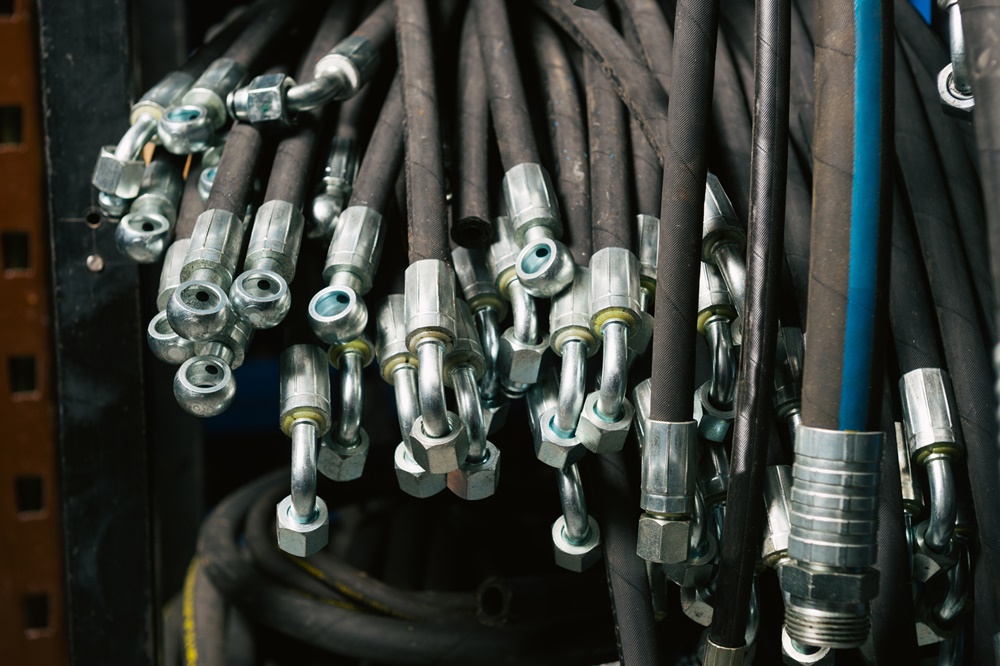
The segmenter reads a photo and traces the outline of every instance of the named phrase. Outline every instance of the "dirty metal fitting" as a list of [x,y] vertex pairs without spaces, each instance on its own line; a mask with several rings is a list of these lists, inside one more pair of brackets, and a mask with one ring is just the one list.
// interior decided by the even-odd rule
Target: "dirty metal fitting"
[[325,163],[316,194],[311,202],[311,214],[312,226],[307,233],[310,238],[322,238],[331,239],[339,222],[340,216],[350,198],[359,164],[356,142],[352,137],[334,137],[331,143],[330,151]]
[[179,164],[171,160],[153,159],[145,169],[138,196],[132,203],[128,214],[123,217],[115,231],[116,245],[120,253],[139,263],[154,263],[162,257],[171,241],[183,185],[183,178]]

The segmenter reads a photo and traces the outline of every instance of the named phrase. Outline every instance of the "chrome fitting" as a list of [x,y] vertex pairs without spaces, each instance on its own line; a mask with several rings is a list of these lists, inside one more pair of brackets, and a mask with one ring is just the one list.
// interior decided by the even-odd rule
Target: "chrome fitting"
[[282,431],[291,438],[294,423],[309,419],[314,425],[316,436],[313,440],[326,434],[331,428],[331,389],[326,354],[317,345],[299,344],[288,347],[282,354],[280,364],[281,389],[280,394],[280,424]]
[[541,438],[542,424],[545,420],[543,416],[546,412],[555,410],[558,404],[558,383],[555,371],[551,368],[542,372],[538,382],[530,387],[526,393],[526,404],[530,429],[533,435],[533,441],[536,452],[539,447]]
[[717,407],[710,396],[712,387],[712,380],[708,380],[696,391],[694,403],[694,418],[698,423],[698,430],[701,437],[713,442],[723,442],[735,418],[735,404],[731,404],[725,409]]
[[154,263],[160,259],[170,243],[177,216],[177,209],[183,187],[183,178],[179,166],[172,160],[153,159],[146,167],[138,197],[132,204],[128,214],[122,218],[115,232],[116,245],[120,253],[139,263]]
[[514,326],[506,330],[501,337],[498,352],[497,367],[504,387],[512,397],[518,397],[524,390],[516,385],[530,385],[536,383],[540,375],[545,355],[548,348],[548,337],[543,337],[539,342],[529,342],[523,341],[517,336]]
[[704,330],[712,362],[712,376],[708,385],[707,398],[713,407],[718,406],[734,407],[734,399],[738,362],[734,347],[729,321],[721,317],[716,316],[711,318],[705,323]]
[[[447,386],[455,388],[455,373],[467,368],[471,369],[471,376],[475,383],[482,377],[485,367],[485,360],[477,330],[473,321],[471,312],[466,302],[460,300],[456,302],[456,333],[453,345],[446,355],[444,361],[444,381]],[[469,455],[477,455],[474,450]],[[478,397],[478,386],[475,391]]]
[[233,90],[227,94],[226,104],[229,113],[235,120],[252,124],[271,123],[281,126],[290,126],[292,121],[289,115],[286,101],[289,90],[296,84],[293,78],[283,73],[270,73],[257,76],[251,80],[247,86]]
[[185,411],[197,417],[205,418],[222,414],[231,404],[236,394],[236,384],[230,365],[220,358],[213,356],[194,356],[185,361],[179,368],[174,378],[173,391],[178,404]]
[[516,265],[516,272],[524,287],[533,296],[540,298],[551,298],[567,288],[572,283],[575,264],[567,247],[559,241],[547,236],[549,229],[539,226],[529,228],[525,235],[525,245],[518,254]]
[[343,137],[334,137],[331,143],[329,154],[324,165],[323,174],[311,205],[312,226],[308,233],[309,238],[332,238],[341,214],[350,198],[358,167],[358,158],[356,142],[353,138]]
[[508,287],[511,282],[519,279],[515,267],[520,249],[515,240],[512,226],[509,217],[499,216],[495,219],[494,226],[495,234],[486,256],[487,265],[494,278],[498,290],[502,297],[510,300]]
[[909,450],[902,422],[896,422],[895,427],[897,450],[897,455],[900,473],[903,507],[908,519],[920,515],[923,511],[924,505],[923,496],[920,485],[913,472],[910,462]]
[[639,520],[636,552],[639,557],[650,562],[665,564],[685,562],[688,558],[692,527],[690,519],[683,520],[673,519],[648,513],[643,513]]
[[623,397],[618,415],[611,420],[598,413],[598,402],[600,398],[600,391],[595,391],[588,395],[584,403],[577,429],[577,433],[587,449],[594,453],[599,454],[611,453],[619,451],[623,448],[628,436],[634,414],[634,410],[630,402]]
[[170,328],[165,311],[160,310],[150,321],[147,328],[147,343],[151,351],[156,358],[169,364],[178,365],[183,363],[194,355],[194,343],[180,336]]
[[828,647],[819,648],[796,643],[788,634],[787,629],[783,626],[781,634],[781,642],[783,662],[786,666],[834,666],[834,652]]
[[166,309],[168,303],[174,291],[181,283],[180,274],[190,243],[190,239],[176,239],[166,250],[161,269],[156,302],[157,308],[162,311]]
[[931,524],[928,519],[915,527],[913,537],[912,577],[915,582],[926,583],[943,572],[947,572],[957,563],[960,550],[952,540],[947,541],[943,549],[938,548],[937,543],[933,548],[928,542],[928,532]]
[[422,468],[433,474],[447,474],[457,469],[467,457],[469,442],[464,426],[457,415],[449,411],[445,412],[447,428],[442,435],[435,436],[428,433],[425,426],[426,414],[422,403],[422,413],[413,423],[410,436],[414,461]]
[[722,504],[726,501],[729,485],[730,471],[729,462],[725,447],[721,443],[706,441],[702,446],[698,464],[700,485],[706,504],[710,507]]
[[955,426],[956,414],[950,379],[945,371],[935,368],[923,368],[908,372],[899,379],[903,416],[903,426],[913,463],[923,464],[927,458],[937,455],[960,456],[964,448]]
[[804,339],[801,329],[794,327],[781,327],[778,332],[777,345],[777,358],[774,377],[775,391],[774,407],[776,416],[787,424],[791,441],[794,445],[796,429],[801,422],[801,398],[802,372],[804,357]]
[[427,259],[414,262],[405,270],[405,306],[407,335],[406,342],[411,352],[417,353],[417,347],[428,338],[438,340],[446,351],[454,341],[456,326],[456,289],[453,271],[447,263],[437,260]]
[[764,480],[764,493],[765,517],[764,536],[762,544],[761,557],[764,565],[775,569],[787,559],[789,537],[791,532],[790,515],[791,508],[792,468],[787,465],[773,465],[765,467]]
[[965,119],[975,106],[965,42],[960,8],[958,0],[946,0],[938,3],[948,14],[950,63],[943,68],[937,78],[938,91],[945,112]]
[[557,469],[563,469],[574,464],[583,458],[587,450],[578,432],[568,432],[557,429],[555,424],[556,416],[559,410],[557,405],[547,409],[538,416],[538,423],[534,440],[536,457],[542,462]]
[[130,124],[136,125],[144,115],[149,116],[155,123],[162,115],[166,109],[177,103],[190,88],[196,79],[191,75],[181,71],[171,71],[143,94],[141,98],[133,104],[130,113]]
[[465,300],[474,314],[484,308],[493,308],[497,313],[497,318],[502,319],[506,314],[507,306],[496,285],[496,280],[490,270],[486,254],[483,250],[463,247],[456,247],[452,252],[452,258],[455,272]]
[[126,214],[131,204],[130,200],[125,199],[99,191],[97,195],[98,206],[101,215],[113,223],[117,221]]
[[563,347],[569,341],[579,341],[584,345],[586,357],[593,356],[600,346],[600,339],[591,331],[591,290],[590,269],[577,266],[573,280],[569,288],[564,290],[552,298],[549,318],[550,346],[556,355],[563,356]]
[[601,537],[598,523],[588,512],[578,468],[575,464],[557,471],[558,485],[563,514],[553,523],[551,532],[556,566],[579,573],[588,569],[601,559]]
[[640,504],[641,508],[652,513],[668,517],[681,517],[693,515],[695,508],[696,476],[698,437],[697,426],[694,421],[673,423],[655,420],[649,420],[642,453],[641,489]]
[[740,225],[730,201],[717,177],[710,173],[707,176],[704,212],[702,250],[702,260],[718,267],[726,283],[732,301],[739,316],[743,317],[746,286],[746,265],[744,257],[746,246],[746,237],[743,229]]
[[[378,305],[376,320],[376,353],[383,379],[391,385],[395,384],[395,371],[401,366],[408,366],[415,371],[417,363],[417,356],[410,351],[406,344],[405,299],[402,294],[390,294]],[[403,429],[404,439],[408,437],[411,423]],[[416,413],[419,414],[419,408],[415,405]]]
[[340,419],[336,428],[332,429],[334,442],[344,448],[351,450],[350,455],[358,455],[361,450],[360,445],[367,435],[361,426],[364,398],[363,369],[373,361],[375,356],[375,347],[366,336],[360,336],[354,340],[344,343],[333,344],[328,353],[330,364],[340,372]]
[[[645,300],[649,303],[655,294],[657,274],[658,250],[660,219],[652,215],[638,214],[636,218],[635,232],[637,249],[637,260],[639,265],[640,285],[640,301]],[[642,304],[642,310],[648,310],[647,304]]]
[[150,136],[136,136],[137,130],[143,127],[133,125],[123,137],[117,146],[106,145],[101,148],[92,176],[92,185],[102,193],[112,197],[110,201],[130,200],[136,197],[140,190],[146,165],[141,156],[141,150]]
[[[329,479],[340,482],[352,481],[360,478],[363,472],[370,446],[370,439],[366,431],[360,429],[353,445],[345,446],[341,444],[329,433],[321,439],[317,463],[318,471]],[[334,422],[332,432],[340,431],[340,425]]]
[[411,496],[418,498],[424,498],[432,496],[444,490],[447,486],[448,474],[432,474],[420,466],[413,460],[405,443],[400,443],[396,448],[394,454],[394,468],[398,484],[401,490]]
[[314,77],[312,81],[297,85],[288,91],[286,102],[290,113],[297,113],[321,106],[331,101],[347,99],[354,96],[372,77],[377,69],[380,58],[378,46],[367,39],[357,35],[350,35],[318,61],[314,69]]
[[208,166],[203,168],[198,175],[198,184],[197,182],[198,195],[203,203],[207,203],[210,196],[211,192],[218,169],[218,165]]
[[705,656],[702,662],[703,666],[743,666],[747,650],[747,646],[731,647],[725,647],[717,645],[709,638],[706,642]]
[[[715,567],[715,563],[718,553],[718,544],[715,536],[711,534],[704,534],[703,542],[700,549],[696,549],[694,543],[699,526],[695,524],[698,519],[692,519],[692,542],[689,546],[689,558],[681,562],[662,564],[666,578],[681,588],[704,588],[710,584]],[[708,527],[707,519],[703,518],[701,528],[703,530]]]
[[593,253],[590,263],[590,296],[591,328],[596,335],[603,338],[603,331],[607,322],[617,320],[622,321],[629,327],[629,333],[635,333],[641,324],[639,298],[639,265],[634,253],[624,248],[608,247]]
[[301,522],[293,515],[292,497],[288,496],[277,505],[276,512],[276,520],[277,542],[280,549],[285,552],[300,557],[307,557],[323,549],[329,541],[329,516],[327,507],[322,498],[315,497],[315,511],[313,519],[307,522]]
[[651,381],[648,377],[633,388],[632,398],[635,414],[634,419],[635,425],[636,439],[640,453],[644,447],[649,425],[649,418],[651,406]]
[[500,473],[500,451],[488,440],[485,444],[484,453],[479,462],[469,462],[469,458],[456,469],[447,474],[447,484],[449,489],[460,498],[467,500],[479,500],[494,496],[499,483]]
[[700,276],[698,306],[698,331],[704,333],[705,324],[711,319],[717,317],[731,322],[737,315],[728,287],[718,268],[713,264],[702,261],[700,265]]
[[205,151],[213,142],[215,130],[223,126],[227,119],[227,95],[245,81],[247,73],[242,65],[230,58],[219,58],[210,65],[176,104],[167,109],[159,119],[159,136],[164,147],[171,153],[182,154]]
[[221,359],[228,364],[235,370],[243,364],[246,352],[255,330],[242,320],[235,320],[222,331],[223,332],[208,341],[195,342],[196,355],[210,355]]

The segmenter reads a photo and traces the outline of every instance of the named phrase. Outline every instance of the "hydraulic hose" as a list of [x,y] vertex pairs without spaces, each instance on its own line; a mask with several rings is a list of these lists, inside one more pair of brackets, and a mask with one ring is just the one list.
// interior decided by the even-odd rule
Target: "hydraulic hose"
[[744,645],[757,557],[755,543],[761,528],[764,473],[772,425],[771,415],[774,380],[773,351],[776,347],[784,230],[788,134],[790,33],[790,0],[762,0],[756,4],[756,39],[754,63],[754,105],[749,228],[747,256],[747,291],[740,370],[737,388],[726,520],[724,527],[710,642],[722,647],[737,648]]
[[513,45],[513,39],[504,0],[474,0],[473,7],[476,14],[482,57],[489,94],[490,110],[500,152],[501,161],[505,172],[522,163],[541,163],[532,127],[525,93]]
[[363,206],[384,213],[388,212],[388,203],[393,194],[396,181],[403,159],[404,112],[400,79],[398,73],[390,87],[380,113],[354,182],[348,206]]
[[211,39],[198,48],[178,70],[196,78],[214,61],[223,55],[246,29],[251,22],[256,20],[264,8],[274,0],[259,0],[242,11],[217,32],[213,35]]
[[409,230],[409,263],[427,259],[439,260],[450,266],[451,262],[440,133],[430,22],[426,1],[395,0],[397,15],[397,43],[405,124],[407,207]]
[[534,14],[531,21],[531,33],[541,84],[546,100],[547,123],[554,159],[554,183],[566,224],[564,239],[578,266],[588,266],[592,254],[590,181],[585,118],[571,61],[563,45],[547,19]]
[[660,216],[662,229],[669,229],[672,233],[661,233],[659,239],[655,310],[659,314],[654,323],[650,418],[659,421],[690,422],[693,412],[691,396],[695,386],[695,350],[697,335],[696,323],[703,215],[707,171],[706,150],[711,108],[719,5],[717,0],[682,0],[678,3],[674,33],[672,97],[667,116],[666,149],[663,153],[663,199]]
[[460,38],[457,89],[457,143],[458,171],[455,188],[455,203],[451,236],[456,244],[466,247],[480,247],[490,243],[493,234],[489,205],[488,178],[489,100],[476,22],[475,7],[470,5],[465,14]]
[[673,65],[672,57],[673,36],[663,10],[655,0],[616,0],[625,32],[627,41],[634,47],[665,93],[670,94]]
[[205,572],[203,562],[196,556],[189,566],[182,592],[182,635],[183,639],[182,662],[185,666],[223,666],[227,663],[225,648],[225,606],[224,599],[215,588]]
[[202,199],[198,190],[198,182],[202,169],[201,160],[196,155],[188,167],[188,172],[178,210],[177,220],[174,231],[175,241],[190,238],[193,232],[196,220],[201,213],[205,211],[205,203]]
[[633,224],[628,214],[630,197],[628,187],[626,121],[625,111],[612,86],[593,59],[587,58],[584,62],[584,71],[587,107],[592,218],[591,238],[594,252],[610,247],[616,247],[633,250]]
[[216,209],[232,213],[242,219],[245,214],[263,141],[259,131],[250,124],[235,123],[230,131],[223,157],[218,167],[209,197],[205,204],[206,211]]
[[256,71],[267,57],[273,57],[272,47],[275,43],[284,38],[290,23],[310,5],[303,0],[275,0],[262,10],[258,18],[249,24],[223,54],[223,57],[231,59],[243,66],[249,72]]

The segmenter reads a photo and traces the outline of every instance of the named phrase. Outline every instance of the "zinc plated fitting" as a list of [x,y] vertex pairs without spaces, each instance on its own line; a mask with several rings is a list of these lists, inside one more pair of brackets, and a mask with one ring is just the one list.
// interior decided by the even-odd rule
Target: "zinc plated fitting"
[[964,38],[964,31],[961,18],[961,11],[958,0],[939,0],[938,5],[948,13],[949,49],[951,62],[939,72],[937,80],[938,92],[945,112],[958,117],[966,118],[976,105],[972,89],[970,71]]
[[804,357],[804,339],[801,329],[796,327],[781,327],[778,332],[777,343],[777,359],[774,378],[775,392],[774,403],[775,415],[788,426],[790,441],[794,444],[797,427],[801,422],[801,400],[802,372]]
[[764,535],[761,552],[762,563],[769,568],[778,569],[788,560],[788,547],[791,530],[790,515],[792,503],[792,467],[788,465],[773,465],[765,468],[763,501],[765,506],[765,518]]
[[[452,258],[458,282],[474,318],[484,356],[485,366],[480,389],[485,408],[489,410],[491,405],[507,402],[501,390],[497,366],[500,342],[499,322],[504,319],[507,313],[507,302],[500,294],[488,264],[486,255],[482,250],[457,246],[452,252]],[[494,431],[493,425],[489,422],[488,426],[490,433]]]
[[231,306],[236,316],[245,320],[256,329],[270,329],[281,323],[288,312],[291,302],[289,284],[294,277],[304,226],[304,216],[295,205],[286,201],[272,200],[264,203],[256,210],[244,264],[244,271],[232,283],[229,294]]
[[725,280],[733,304],[740,319],[744,314],[747,270],[744,255],[746,248],[746,235],[737,218],[731,203],[716,176],[708,172],[705,197],[702,248],[702,260],[717,267]]
[[698,444],[697,425],[694,421],[673,423],[651,419],[647,422],[642,447],[642,461],[640,506],[645,512],[639,520],[639,534],[636,553],[645,560],[665,564],[676,564],[688,561],[693,526],[690,519],[695,510],[697,448]]
[[176,289],[182,282],[180,275],[190,243],[190,238],[176,239],[165,251],[157,292],[156,304],[159,311],[165,311],[171,296]]
[[158,120],[166,108],[175,103],[189,88],[193,82],[193,77],[182,72],[175,71],[168,74],[142,96],[132,107],[130,114],[130,126],[117,145],[102,147],[92,178],[92,185],[103,194],[120,201],[135,198],[141,189],[145,162],[140,157],[145,144],[156,138]]
[[731,323],[735,316],[735,311],[729,293],[728,288],[719,271],[714,265],[702,261],[701,265],[699,297],[698,329],[706,338],[712,363],[712,376],[708,391],[708,397],[716,408],[726,410],[732,407],[737,369],[737,361],[733,346]]
[[659,218],[650,215],[640,214],[636,216],[635,234],[638,251],[637,258],[639,265],[639,315],[641,322],[638,331],[629,336],[629,368],[638,357],[646,353],[652,338],[654,320],[650,310],[655,300],[656,280],[656,266],[658,258]]
[[312,225],[306,234],[311,238],[332,239],[341,214],[350,198],[359,163],[356,143],[353,138],[336,136],[332,139],[328,157],[324,163],[323,172],[311,205],[311,219]]
[[803,425],[799,429],[795,445],[788,551],[789,560],[780,570],[781,586],[786,598],[785,626],[790,637],[801,645],[847,649],[864,644],[869,632],[869,602],[878,592],[878,573],[871,568],[875,561],[875,532],[878,498],[879,464],[883,433],[827,430]]
[[563,233],[558,202],[550,178],[543,166],[535,163],[522,163],[511,168],[505,173],[502,184],[503,194],[516,243],[521,249],[516,258],[516,272],[526,290],[533,296],[540,298],[550,298],[568,286],[573,278],[575,264],[566,246],[559,241]]
[[590,394],[584,403],[580,423],[584,430],[582,437],[585,446],[594,453],[600,454],[618,451],[623,447],[630,428],[634,410],[625,396],[628,374],[629,339],[642,325],[639,303],[639,263],[633,253],[623,248],[608,247],[593,254],[590,263],[590,324],[592,332],[603,341],[603,356],[600,388]]
[[280,548],[287,553],[301,557],[312,555],[327,545],[329,532],[329,519],[327,507],[321,498],[317,497],[317,439],[330,430],[330,384],[325,355],[321,349],[313,345],[302,345],[289,346],[283,353],[281,359],[281,398],[280,423],[282,431],[292,439],[291,494],[277,505],[276,514],[277,541]]
[[415,462],[412,452],[411,430],[420,413],[417,385],[417,357],[406,346],[405,300],[402,294],[390,294],[378,307],[376,313],[377,355],[382,378],[394,388],[397,414],[402,442],[394,450],[394,468],[398,484],[401,490],[414,497],[423,498],[437,494],[447,486],[447,474],[431,474]]
[[223,209],[209,209],[197,218],[180,274],[182,282],[175,290],[167,307],[168,317],[172,328],[185,338],[196,341],[210,340],[221,333],[233,318],[227,292],[232,284],[244,233],[244,227],[239,216]]
[[496,492],[500,474],[500,451],[487,438],[487,427],[477,385],[485,369],[485,360],[470,309],[464,301],[457,301],[457,326],[455,342],[445,359],[445,380],[455,393],[459,415],[468,437],[468,453],[457,469],[448,473],[448,486],[453,493],[466,500],[475,500],[488,498]]
[[228,121],[227,106],[227,95],[242,84],[247,75],[246,68],[231,58],[220,58],[211,63],[179,100],[171,104],[160,116],[158,131],[161,142],[169,152],[180,155],[204,151],[213,144],[215,132]]
[[601,536],[597,521],[589,515],[579,470],[576,464],[572,464],[556,471],[558,487],[563,514],[553,523],[551,530],[555,562],[560,567],[580,574],[601,560]]
[[444,375],[444,357],[454,344],[457,324],[456,288],[454,274],[449,264],[439,260],[426,259],[411,263],[405,273],[406,344],[410,352],[418,357],[418,391],[421,414],[413,424],[411,432],[414,459],[423,468],[432,473],[447,473],[457,469],[467,456],[469,447],[468,435],[459,417],[446,409]]
[[328,285],[313,296],[308,307],[309,323],[317,337],[329,344],[354,339],[364,331],[368,322],[368,309],[362,297],[371,290],[372,282],[380,260],[385,232],[385,223],[382,215],[373,209],[362,206],[352,206],[343,211],[328,250],[323,276]]
[[193,415],[204,418],[221,414],[231,405],[236,393],[236,383],[232,371],[241,366],[254,330],[238,319],[225,329],[222,334],[209,341],[194,343],[193,348],[194,355],[182,364],[175,375],[173,386],[175,398],[182,409]]
[[322,474],[335,481],[350,481],[359,478],[362,474],[370,446],[370,437],[361,425],[364,402],[364,392],[363,369],[373,361],[375,356],[375,345],[363,334],[353,340],[332,345],[328,353],[330,364],[340,372],[340,391],[341,405],[339,421],[333,424],[328,435],[322,439],[317,466]]
[[155,263],[162,257],[171,241],[183,185],[183,177],[179,163],[174,159],[153,159],[145,169],[138,196],[132,203],[128,214],[122,218],[115,232],[116,245],[120,253],[141,264]]
[[498,217],[495,222],[496,235],[489,249],[487,259],[499,293],[511,303],[514,324],[504,332],[499,343],[497,367],[502,389],[507,396],[513,398],[522,397],[531,385],[539,380],[545,353],[548,347],[548,336],[540,336],[538,328],[538,318],[535,300],[522,284],[516,269],[518,250],[510,220],[505,217]]

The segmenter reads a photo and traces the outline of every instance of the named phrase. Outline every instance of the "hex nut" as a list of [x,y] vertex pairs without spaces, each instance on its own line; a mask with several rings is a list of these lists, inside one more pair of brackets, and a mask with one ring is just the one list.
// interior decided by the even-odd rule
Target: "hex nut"
[[705,552],[701,555],[679,563],[668,563],[663,565],[664,574],[670,580],[682,588],[696,588],[705,587],[710,582],[715,565],[715,561],[718,550],[714,535],[708,534]]
[[534,439],[536,458],[545,464],[558,469],[562,469],[579,461],[585,454],[587,450],[578,434],[563,438],[553,427],[553,421],[557,408],[550,408],[541,415],[538,426],[539,433]]
[[699,625],[707,627],[711,625],[712,620],[714,613],[714,609],[710,602],[705,598],[706,591],[700,588],[687,586],[682,586],[680,590],[680,601],[682,610],[687,617]]
[[581,544],[574,544],[567,540],[565,533],[565,517],[561,516],[552,524],[551,535],[555,564],[564,569],[578,573],[585,571],[598,562],[602,556],[602,543],[599,525],[592,516],[588,516],[588,523],[589,531],[588,538]]
[[462,463],[458,469],[454,470],[447,475],[447,485],[454,494],[466,500],[478,500],[487,498],[495,494],[500,478],[500,452],[492,443],[486,442],[486,458],[481,462],[476,464]]
[[288,123],[289,119],[286,102],[287,92],[296,82],[286,74],[277,73],[260,75],[254,78],[245,89],[232,92],[233,107],[242,119],[253,124],[272,122]]
[[510,401],[501,396],[489,403],[483,402],[484,425],[488,436],[491,435],[501,429],[505,423],[510,410]]
[[146,163],[142,159],[134,160],[121,160],[115,156],[115,146],[110,145],[102,147],[92,176],[92,183],[94,187],[102,192],[126,199],[134,199],[139,192]]
[[536,384],[540,375],[544,358],[549,346],[547,335],[536,344],[531,344],[520,341],[515,336],[513,327],[506,330],[501,337],[500,342],[497,363],[498,371],[511,382],[519,384]]
[[448,434],[437,438],[426,435],[423,426],[424,420],[422,415],[414,421],[410,432],[413,460],[422,468],[433,474],[446,474],[457,469],[467,457],[469,445],[468,436],[463,424],[456,414],[449,411],[447,416],[451,429]]
[[425,498],[435,495],[446,488],[448,479],[446,474],[431,474],[419,466],[410,456],[404,443],[400,443],[395,449],[394,458],[394,468],[398,484],[401,490],[411,496],[418,498]]
[[701,437],[707,440],[720,443],[724,441],[735,418],[735,404],[727,410],[721,409],[712,404],[709,394],[711,379],[702,385],[696,392],[694,404],[694,418],[698,423],[698,430]]
[[623,399],[621,413],[616,421],[606,421],[596,412],[596,405],[599,395],[599,391],[593,391],[585,400],[577,430],[577,434],[585,447],[593,453],[600,454],[613,453],[621,450],[627,440],[634,415],[634,408],[628,399]]
[[664,564],[681,563],[688,559],[688,555],[691,532],[691,523],[687,520],[669,520],[645,513],[639,519],[637,546],[637,555],[645,560]]
[[783,662],[787,666],[833,666],[835,662],[834,659],[834,652],[829,647],[817,648],[812,648],[816,651],[809,653],[802,652],[795,647],[785,627],[783,625],[781,635],[781,642]]
[[782,567],[780,573],[781,588],[785,594],[806,599],[820,600],[835,603],[860,603],[874,598],[878,592],[878,573],[870,569],[857,573],[840,570],[813,570],[793,561]]
[[359,441],[352,446],[346,447],[337,442],[332,438],[330,433],[336,433],[339,425],[335,422],[328,433],[321,440],[317,461],[317,470],[328,478],[335,481],[350,481],[359,479],[362,475],[370,446],[370,439],[364,428],[360,429]]
[[327,545],[329,538],[329,516],[327,506],[321,498],[316,498],[316,515],[313,521],[309,523],[300,523],[291,514],[291,496],[289,495],[277,504],[276,519],[277,543],[284,552],[300,557],[307,557],[320,551]]

